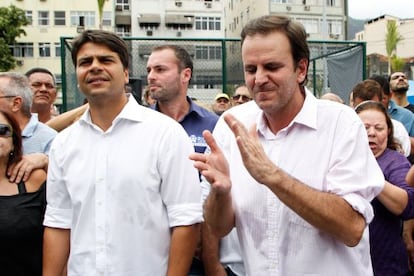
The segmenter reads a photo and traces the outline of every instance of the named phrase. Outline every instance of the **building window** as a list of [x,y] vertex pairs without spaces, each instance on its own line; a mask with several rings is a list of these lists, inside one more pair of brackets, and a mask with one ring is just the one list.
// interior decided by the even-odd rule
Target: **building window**
[[111,26],[112,24],[112,12],[108,11],[104,11],[103,14],[102,20],[103,18],[102,25],[105,26]]
[[56,57],[60,57],[61,55],[61,46],[60,42],[56,42],[54,43],[55,51],[55,55]]
[[334,7],[339,6],[339,0],[326,0],[326,2],[327,6],[331,6]]
[[12,55],[15,57],[33,57],[33,43],[17,43],[11,47]]
[[83,22],[85,27],[95,27],[95,12],[91,11],[72,11],[70,15],[71,19],[70,24],[71,22],[71,26],[79,26],[81,22],[80,21],[81,19],[79,18],[83,18],[84,22]]
[[219,46],[196,46],[195,51],[195,59],[215,60],[219,60],[222,58],[222,54],[221,47]]
[[221,30],[221,18],[219,17],[195,17],[195,26],[196,30]]
[[49,25],[49,12],[47,11],[38,11],[38,25],[41,26],[45,26]]
[[28,25],[32,25],[33,23],[33,12],[28,10],[26,10],[25,13],[26,18],[28,21],[29,22]]
[[197,84],[197,86],[199,85],[203,86],[206,89],[210,89],[215,88],[221,85],[222,81],[222,77],[218,75],[199,75],[195,76],[193,83]]
[[57,26],[64,26],[66,25],[65,12],[66,11],[55,11],[54,14],[54,24]]
[[51,56],[50,49],[50,43],[40,43],[39,41],[39,56],[42,57],[49,57]]
[[315,34],[319,33],[319,20],[317,19],[301,18],[297,18],[298,21],[304,26],[307,33],[310,34]]
[[272,3],[281,4],[292,4],[292,0],[271,0]]
[[129,10],[129,0],[116,0],[116,10],[118,11]]
[[331,34],[342,34],[342,21],[338,20],[329,20],[327,21],[328,27],[328,33]]
[[115,30],[116,34],[122,37],[129,37],[131,34],[131,26],[129,25],[117,25],[115,28]]

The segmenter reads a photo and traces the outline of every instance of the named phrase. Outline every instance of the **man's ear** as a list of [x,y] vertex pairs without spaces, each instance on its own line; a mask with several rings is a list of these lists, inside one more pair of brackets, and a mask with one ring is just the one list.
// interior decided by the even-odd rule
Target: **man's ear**
[[11,102],[12,106],[12,110],[13,112],[17,112],[17,111],[21,110],[23,102],[23,100],[21,96],[15,96],[12,100]]

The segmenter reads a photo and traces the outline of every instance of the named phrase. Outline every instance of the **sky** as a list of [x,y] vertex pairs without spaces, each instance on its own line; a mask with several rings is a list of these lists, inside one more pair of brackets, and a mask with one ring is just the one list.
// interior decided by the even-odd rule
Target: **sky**
[[369,19],[377,17],[384,14],[392,15],[401,18],[414,18],[414,0],[348,0],[349,12],[349,16],[358,19]]

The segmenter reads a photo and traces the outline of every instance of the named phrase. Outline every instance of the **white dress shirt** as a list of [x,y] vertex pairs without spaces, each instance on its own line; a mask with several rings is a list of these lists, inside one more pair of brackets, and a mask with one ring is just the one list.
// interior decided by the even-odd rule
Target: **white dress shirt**
[[[369,147],[365,129],[360,119],[350,107],[329,101],[318,100],[307,90],[305,101],[301,110],[290,124],[275,135],[268,128],[263,118],[263,114],[254,101],[227,110],[249,128],[256,123],[259,137],[266,153],[275,164],[292,176],[315,189],[339,195],[364,217],[368,225],[374,216],[370,201],[382,190],[384,183],[383,175]],[[267,187],[256,182],[244,167],[234,136],[221,116],[214,131],[214,136],[229,162],[232,185],[232,195],[235,212],[236,227],[242,250],[244,263],[247,275],[283,275],[372,275],[368,232],[366,227],[362,240],[356,247],[349,247],[325,233],[315,228],[282,203]]]
[[407,131],[402,123],[396,120],[392,119],[391,119],[393,126],[393,135],[397,142],[401,145],[403,152],[402,152],[406,157],[410,155],[411,149],[411,143],[410,138]]
[[104,132],[92,123],[87,110],[80,120],[57,135],[51,147],[47,185],[47,208],[44,222],[46,226],[71,230],[70,239],[71,243],[68,267],[69,275],[124,275],[166,275],[172,227],[202,223],[201,191],[197,172],[188,156],[194,151],[191,142],[183,128],[176,122],[167,116],[137,104],[133,97],[129,97],[129,101],[108,130]]

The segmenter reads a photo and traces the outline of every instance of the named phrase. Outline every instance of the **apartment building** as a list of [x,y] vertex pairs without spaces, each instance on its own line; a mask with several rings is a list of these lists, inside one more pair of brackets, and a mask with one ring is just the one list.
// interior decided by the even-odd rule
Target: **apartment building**
[[304,26],[308,34],[309,39],[314,40],[346,40],[346,23],[348,14],[347,9],[347,0],[226,0],[224,7],[224,12],[226,20],[226,26],[225,33],[226,37],[239,37],[241,30],[245,23],[251,19],[262,15],[271,14],[283,14],[301,22]]
[[[130,42],[132,65],[130,69],[131,78],[138,81],[140,90],[145,84],[146,80],[145,64],[152,47],[158,43],[181,43],[190,53],[194,59],[195,72],[190,90],[201,92],[196,97],[201,99],[208,94],[207,100],[220,90],[226,90],[221,86],[224,73],[230,86],[242,82],[242,69],[239,42],[226,44],[226,58],[232,62],[226,63],[225,73],[222,67],[224,53],[220,39],[226,38],[238,39],[242,28],[249,19],[267,14],[285,14],[303,23],[309,35],[309,39],[318,40],[344,40],[346,36],[347,0],[148,0],[106,0],[102,20],[102,29],[113,31],[121,36],[135,38],[141,42]],[[11,46],[14,55],[19,61],[16,71],[24,72],[35,66],[48,67],[56,76],[59,83],[61,78],[61,37],[73,37],[86,28],[95,29],[99,28],[98,1],[26,0],[2,0],[3,5],[14,5],[24,10],[31,23],[25,29],[27,35],[19,38],[17,44]]]
[[395,21],[397,26],[398,31],[402,39],[397,45],[396,50],[396,55],[401,58],[405,59],[406,63],[406,68],[403,70],[408,74],[410,79],[414,79],[414,50],[412,46],[414,42],[414,18],[403,19],[386,14],[369,20],[364,25],[364,29],[360,32],[356,33],[354,40],[357,41],[365,41],[367,46],[366,45],[367,62],[369,67],[368,70],[369,75],[377,74],[384,75],[388,74],[388,62],[386,46],[387,21]]
[[[26,32],[26,36],[22,36],[17,40],[17,44],[11,46],[13,54],[18,59],[18,66],[14,71],[25,72],[33,67],[45,67],[55,74],[58,83],[60,83],[61,77],[61,56],[60,37],[65,36],[70,37],[75,36],[85,28],[99,28],[99,19],[97,1],[73,1],[51,0],[2,0],[2,5],[6,6],[13,5],[25,11],[26,15],[30,22],[30,24],[24,28]],[[102,24],[104,29],[113,30],[114,4],[114,0],[107,0],[104,7],[103,18]]]

